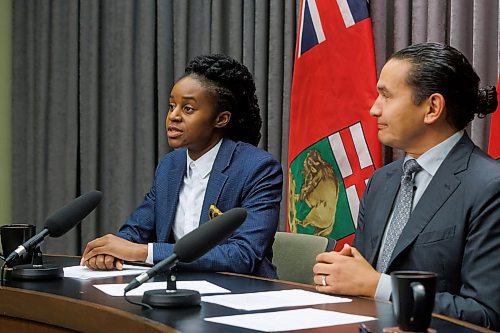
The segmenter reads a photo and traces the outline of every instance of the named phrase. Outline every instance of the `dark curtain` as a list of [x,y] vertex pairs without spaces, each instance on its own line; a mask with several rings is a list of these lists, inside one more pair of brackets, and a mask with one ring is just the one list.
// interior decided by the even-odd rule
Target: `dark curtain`
[[151,184],[157,162],[168,150],[164,128],[169,92],[175,80],[181,76],[188,61],[196,55],[211,53],[225,53],[244,63],[254,73],[263,119],[261,147],[269,151],[279,160],[286,161],[288,115],[281,112],[288,109],[295,38],[297,2],[293,1],[223,1],[109,0],[97,1],[55,0],[47,1],[17,1],[13,2],[14,23],[13,42],[14,63],[13,94],[13,219],[17,222],[35,223],[40,230],[46,216],[75,197],[95,188],[103,191],[103,199],[99,207],[78,227],[59,240],[47,239],[45,246],[47,252],[78,254],[89,240],[106,233],[115,232],[141,200]]
[[[78,3],[67,1],[49,2],[35,1],[25,2],[13,1],[13,28],[12,141],[12,182],[13,186],[12,197],[13,206],[12,223],[29,223],[38,225],[36,230],[40,230],[47,215],[73,198],[78,194],[79,180],[78,162],[79,154],[79,66],[78,62],[79,40],[79,16]],[[74,230],[65,236],[63,241],[50,242],[51,248],[54,252],[75,253],[79,233]]]
[[[45,0],[14,0],[13,5],[13,99],[12,103],[13,185],[13,222],[35,224],[41,229],[47,216],[77,196],[95,188],[103,191],[103,200],[97,210],[84,220],[83,224],[58,240],[48,239],[45,243],[45,251],[53,253],[80,254],[82,247],[91,239],[116,230],[140,202],[151,183],[157,161],[168,151],[164,130],[168,93],[175,80],[180,77],[187,62],[195,55],[218,52],[225,53],[243,62],[254,74],[264,123],[260,146],[269,151],[286,166],[288,144],[289,102],[299,0]],[[498,72],[499,22],[498,0],[371,0],[370,5],[372,15],[378,71],[392,52],[413,43],[429,40],[449,43],[464,52],[474,64],[484,84],[495,84]],[[489,130],[489,118],[474,121],[470,129],[475,142],[485,149]],[[385,148],[385,163],[402,154]],[[283,206],[281,228],[285,227]]]

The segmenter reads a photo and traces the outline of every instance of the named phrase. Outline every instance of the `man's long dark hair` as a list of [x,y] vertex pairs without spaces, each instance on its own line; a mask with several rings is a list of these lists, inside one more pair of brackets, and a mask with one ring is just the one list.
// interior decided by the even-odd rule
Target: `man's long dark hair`
[[469,122],[473,120],[475,113],[481,118],[497,109],[497,93],[494,86],[488,86],[484,88],[479,88],[479,77],[469,62],[463,54],[451,46],[437,43],[422,43],[410,46],[399,51],[392,55],[390,59],[409,61],[412,66],[408,74],[407,83],[413,88],[413,102],[417,105],[434,93],[440,93],[444,97],[448,121],[459,130],[465,128]]

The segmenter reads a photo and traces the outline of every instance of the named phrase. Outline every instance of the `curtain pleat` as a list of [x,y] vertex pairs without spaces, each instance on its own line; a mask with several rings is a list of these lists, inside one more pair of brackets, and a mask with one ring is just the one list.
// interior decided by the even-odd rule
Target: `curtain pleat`
[[[48,214],[55,211],[75,195],[77,183],[78,121],[78,68],[77,61],[78,39],[78,6],[77,2],[55,1],[48,2],[30,1],[13,1],[13,66],[12,99],[12,150],[13,206],[12,223],[28,223],[37,225],[37,230],[40,231]],[[47,240],[52,252],[75,252],[77,245],[77,231],[73,230],[58,240]]]

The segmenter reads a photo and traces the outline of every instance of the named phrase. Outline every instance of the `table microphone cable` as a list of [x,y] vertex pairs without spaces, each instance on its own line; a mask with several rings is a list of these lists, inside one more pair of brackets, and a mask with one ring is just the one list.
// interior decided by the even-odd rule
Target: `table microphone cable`
[[149,310],[153,310],[153,308],[149,305],[145,303],[139,301],[135,301],[129,298],[130,297],[126,295],[127,293],[127,291],[124,291],[124,297],[126,301],[132,304],[140,306],[145,307]]

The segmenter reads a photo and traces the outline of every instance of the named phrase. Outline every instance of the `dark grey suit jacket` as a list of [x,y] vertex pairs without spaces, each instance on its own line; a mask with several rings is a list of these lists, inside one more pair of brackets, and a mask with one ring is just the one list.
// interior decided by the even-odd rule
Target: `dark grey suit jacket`
[[[466,133],[452,150],[441,165],[416,206],[395,247],[387,272],[399,270],[421,270],[437,272],[438,276],[436,303],[434,311],[440,313],[494,329],[500,329],[500,163],[492,159],[473,144]],[[375,267],[385,227],[398,191],[402,172],[402,160],[398,160],[376,171],[370,179],[362,199],[354,244],[371,264]]]

